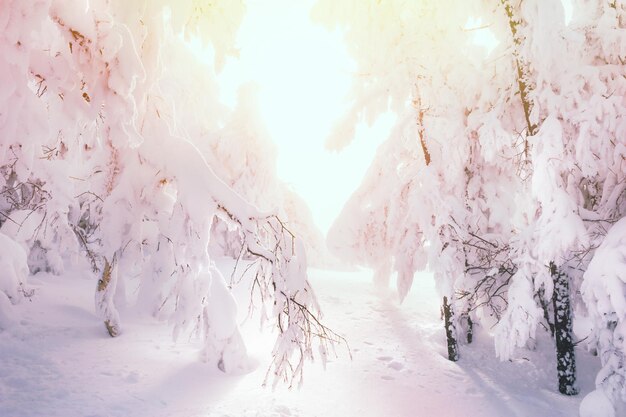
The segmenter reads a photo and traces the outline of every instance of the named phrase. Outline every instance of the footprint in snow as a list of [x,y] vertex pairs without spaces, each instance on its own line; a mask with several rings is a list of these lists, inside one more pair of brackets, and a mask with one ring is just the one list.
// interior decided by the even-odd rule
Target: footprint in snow
[[405,366],[400,362],[396,361],[393,360],[393,357],[387,356],[380,356],[376,359],[382,362],[386,362],[387,363],[387,367],[393,369],[397,371],[399,371],[403,370]]
[[443,372],[444,375],[451,378],[456,379],[462,378],[462,374],[461,374],[458,372],[446,370],[446,371]]
[[124,379],[127,383],[134,384],[139,382],[139,375],[137,372],[133,371],[134,372],[129,373]]
[[394,380],[395,378],[391,376],[386,375],[382,375],[384,376],[381,376],[381,379],[389,381]]
[[276,413],[276,417],[287,417],[294,416],[297,414],[292,414],[292,410],[287,407],[282,405],[277,405],[279,406],[275,406],[274,410]]

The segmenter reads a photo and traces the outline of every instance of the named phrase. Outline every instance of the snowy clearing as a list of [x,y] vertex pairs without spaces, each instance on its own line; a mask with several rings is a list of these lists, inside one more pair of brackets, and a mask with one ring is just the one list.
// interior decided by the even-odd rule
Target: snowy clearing
[[518,351],[514,360],[501,362],[494,357],[492,340],[480,331],[474,344],[461,346],[461,360],[455,364],[446,359],[445,336],[438,312],[439,306],[432,276],[418,273],[414,287],[403,305],[398,305],[393,294],[381,297],[372,285],[370,272],[338,272],[313,270],[311,277],[329,325],[347,338],[354,358],[350,360],[346,349],[340,347],[325,371],[319,363],[306,365],[304,386],[299,390],[279,386],[275,391],[261,386],[267,368],[272,335],[257,336],[258,322],[250,319],[242,328],[247,340],[256,340],[257,344],[248,347],[256,362],[256,371],[243,375],[227,375],[197,360],[201,343],[188,340],[172,341],[171,328],[148,319],[126,319],[123,335],[115,339],[109,337],[102,323],[93,312],[93,282],[74,276],[37,275],[31,281],[37,290],[33,299],[16,306],[18,321],[0,336],[0,415],[8,417],[62,416],[109,417],[117,416],[176,417],[214,416],[219,417],[350,416],[463,416],[490,417],[513,416],[576,416],[582,396],[593,389],[593,380],[599,366],[597,360],[581,350],[577,351],[581,395],[568,398],[557,393],[552,342],[548,336],[539,340],[536,351]]

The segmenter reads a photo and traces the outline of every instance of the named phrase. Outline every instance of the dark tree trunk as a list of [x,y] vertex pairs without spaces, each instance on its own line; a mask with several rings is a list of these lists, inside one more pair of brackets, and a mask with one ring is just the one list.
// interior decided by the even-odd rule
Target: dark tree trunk
[[470,344],[473,342],[473,322],[471,318],[468,313],[467,319],[466,317],[467,323],[467,343]]
[[554,263],[550,263],[550,270],[554,284],[553,304],[554,308],[554,323],[557,358],[557,371],[559,383],[559,390],[562,394],[569,395],[575,395],[579,392],[575,385],[576,381],[576,365],[574,347],[572,336],[572,324],[569,285],[568,276],[557,268]]
[[456,337],[456,326],[454,316],[454,310],[452,305],[448,303],[448,298],[444,296],[443,299],[443,311],[446,335],[447,340],[448,356],[449,360],[454,361],[458,361],[459,357],[458,352],[458,345]]

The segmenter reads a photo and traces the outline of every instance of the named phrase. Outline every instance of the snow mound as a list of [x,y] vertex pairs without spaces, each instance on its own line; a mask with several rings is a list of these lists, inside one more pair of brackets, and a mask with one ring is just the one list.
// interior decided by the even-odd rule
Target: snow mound
[[0,247],[2,247],[2,251],[0,251],[0,292],[6,295],[10,301],[14,304],[18,303],[23,293],[23,288],[26,282],[26,278],[28,274],[27,256],[25,251],[20,245],[3,233],[0,233]]
[[595,390],[585,396],[585,397],[581,403],[580,408],[580,417],[615,417],[615,413],[612,402],[610,400],[602,390]]
[[14,321],[14,315],[11,311],[12,307],[11,304],[17,304],[23,296],[25,283],[29,272],[27,262],[27,255],[23,248],[17,243],[4,234],[0,232],[0,247],[3,249],[0,252],[0,330],[10,327]]

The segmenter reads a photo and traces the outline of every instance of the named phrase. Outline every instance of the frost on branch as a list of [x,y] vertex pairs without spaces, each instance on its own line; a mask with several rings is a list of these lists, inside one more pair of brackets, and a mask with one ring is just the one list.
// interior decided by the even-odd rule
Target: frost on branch
[[241,219],[224,207],[220,206],[220,211],[231,221],[237,224],[243,232],[243,244],[241,256],[245,253],[258,261],[252,285],[252,292],[260,295],[263,305],[261,320],[274,319],[278,335],[272,354],[273,360],[264,380],[265,385],[271,378],[274,387],[280,382],[285,383],[292,387],[296,382],[299,387],[303,382],[303,368],[306,360],[314,360],[317,353],[325,366],[329,351],[346,340],[321,322],[321,312],[307,275],[307,261],[303,242],[294,235],[276,215],[270,214],[253,218]]

